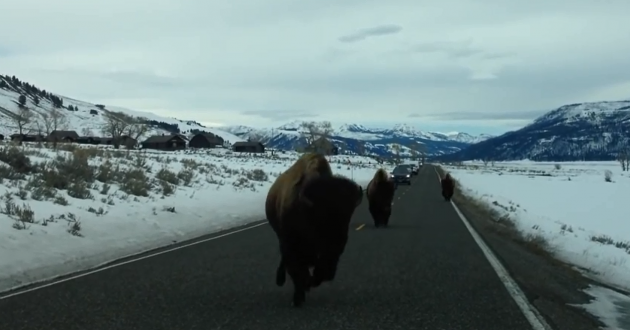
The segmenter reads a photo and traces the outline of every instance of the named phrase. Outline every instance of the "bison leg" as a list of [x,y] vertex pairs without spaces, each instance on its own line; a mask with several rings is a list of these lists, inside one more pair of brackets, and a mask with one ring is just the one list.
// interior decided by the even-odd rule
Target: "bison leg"
[[277,269],[276,278],[276,282],[277,286],[282,286],[285,284],[286,280],[286,269],[284,263],[284,261],[281,257],[280,263]]
[[391,215],[391,209],[388,209],[383,212],[383,225],[384,227],[388,227],[389,220]]
[[309,285],[310,275],[308,268],[303,266],[297,265],[293,265],[287,267],[288,272],[293,282],[294,287],[294,291],[292,303],[293,307],[300,307],[304,304]]
[[452,191],[447,190],[443,190],[443,193],[442,194],[444,198],[446,201],[450,201],[452,197],[453,193]]
[[292,303],[294,307],[301,307],[305,301],[307,291],[309,287],[310,277],[310,273],[308,263],[300,259],[300,254],[296,252],[296,247],[300,245],[293,244],[289,244],[285,241],[281,239],[282,264],[292,281],[294,286],[294,291]]
[[378,228],[380,225],[379,213],[377,209],[373,206],[369,206],[369,211],[373,219],[374,225],[374,226]]

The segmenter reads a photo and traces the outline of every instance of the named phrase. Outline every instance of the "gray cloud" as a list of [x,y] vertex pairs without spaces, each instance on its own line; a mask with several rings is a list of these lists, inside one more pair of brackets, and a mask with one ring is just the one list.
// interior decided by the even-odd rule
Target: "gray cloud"
[[345,43],[352,43],[364,40],[370,37],[381,36],[398,33],[402,31],[402,27],[398,25],[390,24],[381,25],[369,28],[362,29],[354,33],[342,36],[338,38],[339,41]]
[[310,112],[305,111],[287,110],[249,110],[247,111],[241,111],[241,114],[248,116],[256,116],[261,117],[267,119],[283,121],[283,120],[288,121],[299,118],[313,118],[318,117],[318,114]]

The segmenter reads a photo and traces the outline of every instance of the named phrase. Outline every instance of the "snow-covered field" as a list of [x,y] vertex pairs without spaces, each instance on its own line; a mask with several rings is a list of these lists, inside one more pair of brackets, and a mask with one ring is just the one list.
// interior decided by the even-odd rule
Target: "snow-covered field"
[[[172,152],[121,150],[74,145],[60,145],[58,150],[32,145],[17,147],[6,144],[0,148],[0,291],[28,283],[95,266],[111,260],[264,218],[264,201],[268,188],[276,177],[297,159],[298,154],[292,152],[280,153],[275,156],[232,153],[224,149]],[[346,156],[330,156],[334,173],[348,176],[365,185],[373,175],[377,165],[371,158]]]
[[[464,193],[483,201],[507,217],[527,236],[543,238],[558,258],[576,266],[588,276],[626,291],[630,291],[630,172],[623,172],[618,162],[567,162],[557,163],[523,161],[519,162],[500,162],[485,165],[479,162],[467,162],[459,166],[441,165],[458,180]],[[593,288],[593,294],[605,295]],[[630,299],[623,304],[630,304]]]

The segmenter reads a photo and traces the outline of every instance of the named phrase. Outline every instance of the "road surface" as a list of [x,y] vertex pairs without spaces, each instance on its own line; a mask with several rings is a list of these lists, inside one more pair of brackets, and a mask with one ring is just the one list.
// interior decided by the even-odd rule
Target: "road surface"
[[532,328],[449,203],[443,201],[435,171],[431,166],[424,166],[411,186],[401,185],[397,191],[389,229],[374,229],[365,199],[353,218],[348,246],[341,260],[336,281],[310,291],[303,309],[290,308],[292,288],[289,281],[282,289],[275,285],[275,270],[279,259],[278,244],[271,227],[264,225],[213,240],[105,270],[58,284],[0,300],[0,329],[23,330],[179,330],[210,329],[233,330],[281,330],[394,329],[469,330],[528,330]]

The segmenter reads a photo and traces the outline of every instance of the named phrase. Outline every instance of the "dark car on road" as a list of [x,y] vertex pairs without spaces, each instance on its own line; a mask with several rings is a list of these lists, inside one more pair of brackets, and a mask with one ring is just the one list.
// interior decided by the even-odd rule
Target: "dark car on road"
[[394,168],[391,173],[391,177],[397,185],[398,184],[404,183],[410,185],[411,185],[411,178],[412,174],[411,167],[403,165],[399,165]]

